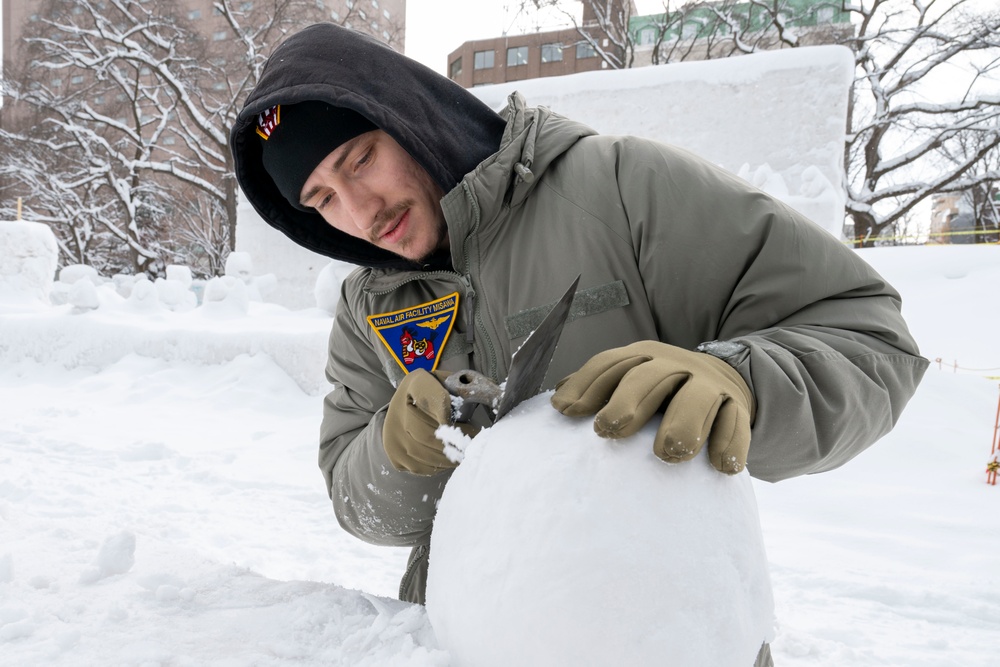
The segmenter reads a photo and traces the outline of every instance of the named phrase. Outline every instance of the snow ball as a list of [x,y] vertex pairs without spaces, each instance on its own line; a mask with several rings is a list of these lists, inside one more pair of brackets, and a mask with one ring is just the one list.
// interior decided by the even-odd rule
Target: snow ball
[[31,302],[48,303],[58,263],[58,248],[54,234],[49,227],[43,224],[24,221],[0,221],[0,301]]
[[255,292],[256,300],[262,301],[272,294],[276,288],[278,281],[276,275],[271,273],[258,276],[253,279],[251,284]]
[[93,565],[82,573],[80,579],[81,583],[92,583],[110,576],[127,573],[133,567],[135,560],[136,539],[134,534],[128,531],[123,531],[106,539],[102,545]]
[[226,260],[224,272],[226,276],[231,276],[239,279],[245,282],[249,282],[252,278],[252,270],[253,266],[250,254],[246,252],[233,251],[228,256]]
[[118,294],[124,298],[128,298],[131,294],[133,286],[137,279],[136,276],[128,274],[116,273],[111,277],[111,282]]
[[95,286],[99,285],[103,282],[95,268],[91,266],[82,264],[71,264],[62,268],[59,273],[59,281],[69,285],[73,285],[81,281],[86,281],[91,283]]
[[185,288],[190,288],[192,284],[193,280],[191,269],[189,267],[182,265],[168,265],[166,268],[166,278],[167,280],[181,283]]
[[185,312],[194,309],[197,304],[197,296],[189,290],[190,281],[187,285],[182,281],[169,279],[157,278],[154,284],[159,302],[170,310],[176,312]]
[[226,276],[213,278],[206,284],[201,308],[204,312],[222,316],[237,316],[249,314],[249,297],[246,284],[237,278],[228,275]]
[[67,302],[73,306],[73,312],[78,314],[95,310],[99,308],[100,304],[95,284],[86,279],[80,279],[73,283],[70,289]]
[[473,440],[440,499],[432,536],[427,587],[427,612],[437,637],[458,664],[489,666],[575,664],[613,665],[752,665],[762,643],[773,638],[773,600],[754,494],[748,473],[726,476],[712,468],[704,451],[690,462],[669,466],[651,453],[656,419],[630,439],[604,440],[593,433],[592,418],[569,419],[550,408],[548,393],[527,402]]
[[130,309],[136,312],[144,312],[157,311],[162,309],[155,286],[144,275],[133,284],[131,292],[127,300],[127,304]]
[[331,315],[335,313],[340,297],[342,284],[348,275],[355,270],[355,266],[339,261],[330,261],[319,273],[314,288],[314,293],[317,308]]

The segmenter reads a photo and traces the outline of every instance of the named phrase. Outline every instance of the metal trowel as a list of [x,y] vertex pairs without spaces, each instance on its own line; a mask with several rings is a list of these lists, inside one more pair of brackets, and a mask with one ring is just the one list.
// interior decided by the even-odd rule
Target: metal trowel
[[513,355],[507,379],[501,387],[481,373],[470,369],[454,373],[445,379],[444,386],[453,395],[463,399],[456,415],[456,422],[467,422],[478,404],[482,404],[492,411],[494,423],[502,418],[521,402],[536,395],[540,389],[567,319],[580,276],[577,277],[564,294],[530,335]]

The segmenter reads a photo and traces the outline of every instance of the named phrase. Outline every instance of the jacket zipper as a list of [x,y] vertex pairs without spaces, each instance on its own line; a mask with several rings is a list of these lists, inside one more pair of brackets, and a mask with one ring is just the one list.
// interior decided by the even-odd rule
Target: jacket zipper
[[426,545],[418,545],[401,579],[399,588],[398,597],[401,600],[406,600],[404,596],[409,587],[410,581],[414,575],[420,561],[423,559],[426,549]]

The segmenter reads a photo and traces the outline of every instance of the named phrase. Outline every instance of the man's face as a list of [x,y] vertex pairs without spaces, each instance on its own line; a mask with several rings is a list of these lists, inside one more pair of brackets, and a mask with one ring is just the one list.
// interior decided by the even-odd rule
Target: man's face
[[338,147],[319,164],[306,181],[301,192],[300,203],[317,210],[328,224],[345,233],[364,240],[410,260],[422,260],[438,249],[448,247],[448,236],[440,201],[443,191],[398,143],[382,130],[374,130],[360,135]]

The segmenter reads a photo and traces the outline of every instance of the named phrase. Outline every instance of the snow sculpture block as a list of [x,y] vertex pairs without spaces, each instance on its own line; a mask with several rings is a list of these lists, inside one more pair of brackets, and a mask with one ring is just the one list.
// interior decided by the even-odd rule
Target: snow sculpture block
[[748,473],[728,477],[712,469],[705,454],[686,464],[669,465],[654,457],[651,444],[657,424],[651,424],[631,438],[611,442],[594,435],[591,419],[567,419],[548,406],[549,393],[531,399],[473,441],[445,489],[436,516],[430,554],[426,608],[437,638],[458,664],[485,667],[583,665],[751,666],[762,643],[773,638],[773,599],[756,504]]
[[761,182],[753,183],[793,207],[841,239],[844,220],[843,159],[849,92],[854,76],[854,59],[849,49],[841,46],[817,46],[766,52],[732,58],[618,70],[606,70],[478,87],[471,91],[496,110],[505,107],[507,95],[518,89],[531,106],[546,106],[563,115],[587,124],[603,134],[633,134],[673,144],[690,150],[733,173],[755,174],[764,164],[771,172],[769,183],[784,182],[774,191]]
[[0,221],[0,301],[15,302],[37,302],[48,303],[58,263],[58,248],[55,236],[49,227],[43,224],[25,221]]
[[241,193],[237,214],[236,251],[246,253],[253,258],[254,269],[258,272],[273,275],[273,282],[267,295],[268,301],[293,309],[311,308],[315,306],[314,288],[320,271],[329,263],[330,259],[300,247],[280,232],[270,227],[256,212]]

